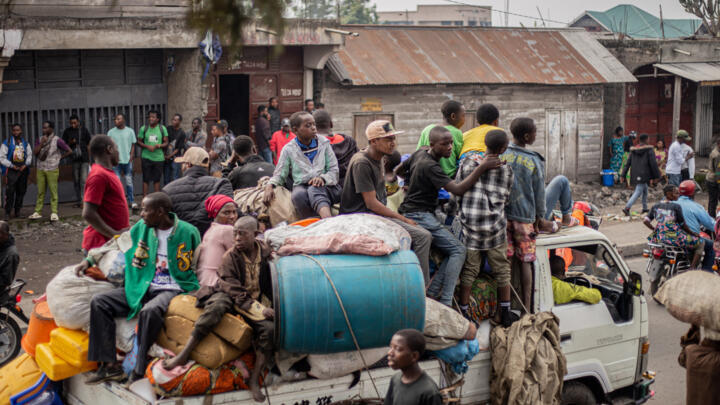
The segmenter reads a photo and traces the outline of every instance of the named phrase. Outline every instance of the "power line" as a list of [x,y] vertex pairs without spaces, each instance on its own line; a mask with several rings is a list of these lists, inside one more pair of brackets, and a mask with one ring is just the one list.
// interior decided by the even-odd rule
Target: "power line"
[[[491,11],[504,14],[540,21],[551,22],[566,25],[570,23],[561,21],[553,20],[545,18],[545,19],[540,18],[506,11],[493,8],[491,8]],[[461,1],[455,0],[443,0],[450,3],[468,6],[472,6],[476,7],[480,5],[466,3]]]

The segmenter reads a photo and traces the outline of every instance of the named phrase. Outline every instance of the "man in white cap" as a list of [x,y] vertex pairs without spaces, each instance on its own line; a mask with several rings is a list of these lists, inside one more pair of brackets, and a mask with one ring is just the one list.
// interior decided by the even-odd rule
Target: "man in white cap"
[[181,219],[197,227],[202,236],[212,223],[203,205],[207,198],[214,195],[222,194],[232,198],[233,194],[232,186],[228,179],[211,176],[208,169],[210,161],[209,153],[200,147],[190,147],[182,157],[175,158],[175,162],[182,164],[183,177],[173,180],[161,190],[170,196],[174,213]]
[[388,218],[405,229],[410,234],[412,241],[412,249],[418,257],[426,283],[429,281],[429,252],[432,239],[430,232],[419,226],[413,221],[393,211],[386,206],[387,195],[381,162],[384,156],[391,156],[396,146],[396,135],[404,133],[404,131],[396,131],[390,122],[385,120],[378,120],[370,123],[366,129],[366,136],[369,144],[367,148],[355,154],[350,161],[343,186],[340,209],[340,214],[363,213],[372,213]]

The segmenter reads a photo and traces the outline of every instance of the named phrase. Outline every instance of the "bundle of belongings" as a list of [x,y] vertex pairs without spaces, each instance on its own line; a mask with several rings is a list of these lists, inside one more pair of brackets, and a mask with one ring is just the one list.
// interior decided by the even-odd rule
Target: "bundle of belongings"
[[389,220],[376,215],[366,214],[353,214],[333,217],[318,221],[307,226],[284,226],[265,231],[265,239],[277,254],[283,256],[302,254],[336,254],[340,253],[373,256],[383,256],[399,250],[409,250],[411,243],[410,235],[401,227]]
[[492,349],[492,363],[490,393],[493,404],[538,404],[551,405],[560,404],[564,376],[567,372],[566,361],[560,347],[558,318],[550,312],[543,312],[536,314],[526,314],[508,328],[493,328],[489,338]]
[[265,187],[270,178],[265,176],[258,181],[257,187],[239,189],[234,191],[234,200],[238,206],[239,211],[244,215],[251,215],[256,216],[258,220],[270,225],[272,227],[285,222],[290,223],[299,219],[291,199],[291,192],[282,186],[275,189],[275,197],[269,205],[263,202]]

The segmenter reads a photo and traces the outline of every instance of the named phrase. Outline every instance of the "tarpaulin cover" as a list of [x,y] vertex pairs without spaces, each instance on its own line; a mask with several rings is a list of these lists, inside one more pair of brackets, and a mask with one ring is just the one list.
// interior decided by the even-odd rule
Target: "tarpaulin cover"
[[508,328],[496,327],[491,331],[492,365],[490,391],[492,404],[498,405],[515,404],[534,404],[553,405],[560,404],[564,376],[567,372],[566,361],[560,347],[559,329],[557,317],[549,311],[531,315],[525,315]]

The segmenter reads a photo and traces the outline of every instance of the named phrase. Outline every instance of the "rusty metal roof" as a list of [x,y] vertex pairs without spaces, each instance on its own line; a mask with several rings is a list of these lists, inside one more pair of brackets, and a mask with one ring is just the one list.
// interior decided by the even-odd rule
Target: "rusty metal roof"
[[341,83],[356,85],[384,85],[462,83],[516,83],[562,85],[576,85],[636,81],[632,74],[585,30],[567,29],[473,28],[358,26],[346,26],[345,29],[359,33],[357,37],[349,36],[336,57],[330,59],[328,67]]

